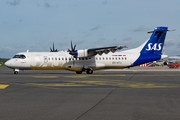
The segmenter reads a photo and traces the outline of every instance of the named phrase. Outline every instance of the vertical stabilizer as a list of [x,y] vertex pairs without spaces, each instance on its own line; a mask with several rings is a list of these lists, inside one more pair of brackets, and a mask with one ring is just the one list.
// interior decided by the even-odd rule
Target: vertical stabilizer
[[151,37],[143,44],[137,48],[134,49],[141,54],[139,56],[137,59],[132,65],[133,66],[149,62],[159,60],[162,58],[162,52],[164,44],[167,31],[169,31],[168,28],[169,27],[158,27],[153,30],[155,31],[151,31],[147,33],[152,33]]
[[142,54],[157,54],[161,55],[162,53],[163,48],[166,35],[167,31],[168,31],[168,27],[158,27],[153,30],[155,31],[151,31],[147,33],[152,33],[151,37],[150,38],[140,52]]

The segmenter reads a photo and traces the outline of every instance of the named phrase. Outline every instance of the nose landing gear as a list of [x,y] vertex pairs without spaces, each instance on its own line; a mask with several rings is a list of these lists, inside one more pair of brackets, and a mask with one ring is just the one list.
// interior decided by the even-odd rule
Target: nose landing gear
[[18,74],[19,73],[19,69],[14,69],[14,74]]

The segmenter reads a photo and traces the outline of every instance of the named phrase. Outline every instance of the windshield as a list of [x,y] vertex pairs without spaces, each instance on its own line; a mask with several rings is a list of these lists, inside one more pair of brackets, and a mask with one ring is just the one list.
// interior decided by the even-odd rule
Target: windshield
[[26,57],[26,56],[22,54],[20,55],[16,55],[12,58],[16,58],[25,59]]

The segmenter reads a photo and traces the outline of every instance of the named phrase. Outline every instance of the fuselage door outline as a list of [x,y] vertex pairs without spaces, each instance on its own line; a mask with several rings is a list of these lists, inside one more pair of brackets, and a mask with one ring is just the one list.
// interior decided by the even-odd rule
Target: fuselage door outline
[[46,56],[44,56],[44,63],[47,63],[48,61],[48,57]]

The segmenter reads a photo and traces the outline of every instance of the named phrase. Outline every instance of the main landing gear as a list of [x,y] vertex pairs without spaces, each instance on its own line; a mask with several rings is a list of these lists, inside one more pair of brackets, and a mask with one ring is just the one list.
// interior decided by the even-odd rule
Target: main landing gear
[[77,74],[82,74],[83,70],[84,71],[88,74],[93,74],[93,69],[91,68],[82,68],[82,71],[76,71]]
[[86,68],[86,73],[89,74],[93,74],[93,69],[92,68],[88,68],[87,70]]

